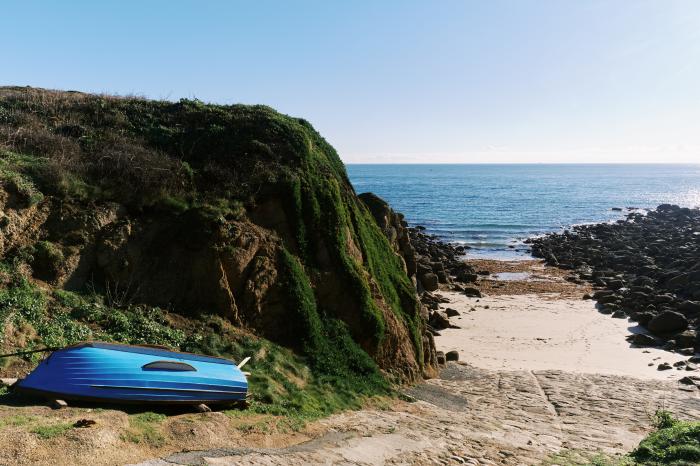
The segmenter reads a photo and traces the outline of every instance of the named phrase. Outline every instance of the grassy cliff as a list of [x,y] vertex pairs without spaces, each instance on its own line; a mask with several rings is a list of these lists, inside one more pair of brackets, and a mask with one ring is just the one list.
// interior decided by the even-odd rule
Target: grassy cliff
[[[22,88],[0,88],[0,201],[4,211],[0,223],[0,250],[5,278],[0,295],[0,323],[4,331],[3,349],[70,343],[88,338],[163,344],[193,350],[231,353],[236,349],[207,327],[214,315],[232,329],[259,336],[294,350],[318,380],[326,378],[343,390],[369,392],[385,389],[387,373],[401,380],[417,379],[423,369],[423,326],[413,286],[373,218],[354,193],[337,153],[306,121],[281,114],[266,106],[210,105],[194,100],[167,102]],[[294,391],[279,379],[280,393]]]

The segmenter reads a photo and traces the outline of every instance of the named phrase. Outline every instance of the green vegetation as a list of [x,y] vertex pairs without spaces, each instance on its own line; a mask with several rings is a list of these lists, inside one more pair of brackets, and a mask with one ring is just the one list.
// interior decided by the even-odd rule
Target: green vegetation
[[[333,315],[338,309],[326,309],[322,317],[337,318],[346,322],[358,321],[348,329],[355,341],[363,342],[363,350],[374,352],[384,337],[386,323],[370,289],[368,274],[376,281],[388,306],[410,330],[416,355],[422,354],[419,309],[414,290],[397,257],[393,252],[386,238],[377,226],[367,209],[359,202],[349,197],[350,190],[343,189],[336,178],[326,178],[319,174],[319,169],[310,162],[304,168],[305,176],[291,181],[286,189],[294,194],[290,197],[295,202],[288,217],[298,219],[295,238],[300,249],[299,256],[303,263],[301,270],[295,272],[292,267],[287,267],[292,273],[289,281],[299,283],[293,287],[304,287],[304,282],[310,281],[330,264],[319,263],[313,248],[321,241],[327,248],[333,269],[340,272],[344,288],[350,292],[347,298],[354,299],[352,308],[358,312],[351,316],[339,314]],[[349,246],[352,242],[360,248],[364,262],[350,255]],[[297,303],[294,292],[290,292],[290,299]],[[312,335],[306,334],[307,341],[315,339]]]
[[21,427],[32,433],[36,434],[43,439],[49,439],[63,435],[69,430],[73,428],[72,423],[40,424],[41,420],[40,416],[20,414],[6,416],[0,417],[0,430],[9,427]]
[[[390,393],[388,384],[379,374],[373,361],[349,336],[343,324],[337,321],[320,322],[309,287],[299,290],[299,299],[306,295],[306,305],[319,335],[313,349],[320,351],[316,358],[304,358],[273,343],[236,330],[231,323],[217,316],[202,316],[197,323],[186,321],[181,329],[169,322],[166,311],[142,306],[108,307],[99,295],[86,295],[60,290],[48,294],[23,277],[13,264],[0,263],[0,268],[12,277],[9,286],[0,290],[0,329],[10,322],[17,328],[24,326],[27,334],[35,334],[36,338],[24,348],[59,347],[90,339],[138,344],[158,344],[181,350],[231,358],[254,357],[248,366],[252,374],[249,380],[252,400],[249,412],[289,417],[291,425],[301,425],[305,422],[343,409],[358,409],[365,397]],[[35,362],[43,356],[38,353],[26,357]],[[335,346],[325,346],[330,340]]]
[[[252,206],[272,195],[289,200],[286,215],[295,225],[295,238],[286,238],[288,250],[302,261],[305,276],[302,281],[316,281],[322,269],[330,267],[339,272],[352,300],[353,315],[327,305],[321,316],[344,321],[353,337],[365,351],[374,352],[384,337],[385,327],[384,317],[371,293],[368,281],[370,276],[376,281],[388,306],[409,328],[417,354],[422,354],[418,306],[409,280],[367,210],[355,197],[343,165],[334,149],[304,120],[283,115],[266,106],[215,105],[184,99],[176,103],[19,88],[1,88],[0,96],[0,149],[7,147],[2,158],[13,176],[27,178],[47,194],[74,199],[113,200],[135,209],[154,208],[180,213],[190,209],[198,209],[214,218],[231,219],[243,215],[244,204]],[[318,264],[314,248],[320,243],[326,244],[332,264]],[[349,256],[348,245],[352,241],[362,250],[364,264]],[[304,336],[308,340],[318,339],[317,334]]]
[[690,422],[677,420],[668,411],[660,411],[655,414],[654,425],[657,430],[648,435],[630,455],[636,461],[640,464],[652,466],[661,465],[673,465],[680,466],[700,464],[700,422]]
[[162,446],[165,442],[165,438],[160,430],[160,426],[167,418],[165,415],[151,412],[146,412],[129,416],[129,427],[123,435],[124,439],[133,443],[145,443],[155,447]]
[[310,282],[298,260],[286,251],[283,251],[281,260],[283,269],[287,277],[286,287],[292,304],[290,308],[297,314],[292,321],[293,333],[302,336],[302,347],[312,367],[332,380],[333,384],[341,388],[351,380],[356,391],[361,394],[370,393],[386,387],[386,383],[379,375],[376,365],[351,337],[345,324],[337,319],[323,318],[319,315]]
[[[10,322],[17,328],[27,326],[36,332],[37,340],[31,343],[24,349],[29,350],[35,347],[60,347],[91,339],[96,339],[136,344],[155,344],[179,348],[185,341],[185,333],[168,325],[165,312],[157,308],[142,306],[131,306],[121,309],[110,307],[103,303],[103,298],[98,295],[89,295],[85,296],[62,290],[57,290],[51,295],[39,288],[17,271],[17,264],[0,263],[0,270],[8,274],[9,282],[6,287],[0,289],[0,328],[4,328]],[[40,358],[41,354],[35,354],[34,359]],[[3,337],[0,332],[0,344]]]
[[57,289],[54,293],[60,316],[68,316],[73,320],[85,322],[93,327],[93,338],[106,341],[114,341],[133,344],[152,344],[178,348],[185,343],[185,333],[181,330],[172,328],[167,321],[167,313],[159,308],[137,305],[129,305],[119,308],[113,307],[104,303],[104,299],[99,295],[94,294],[85,296],[75,293]]
[[[0,182],[28,206],[59,201],[79,212],[107,201],[120,203],[132,217],[148,213],[152,218],[192,215],[194,227],[214,233],[228,221],[243,219],[268,200],[282,200],[283,215],[292,231],[278,231],[282,240],[276,266],[290,305],[289,330],[275,342],[295,349],[296,353],[233,328],[231,322],[186,309],[177,317],[159,308],[126,302],[108,290],[84,290],[79,293],[39,288],[22,270],[29,263],[35,277],[53,283],[70,252],[81,239],[54,235],[6,255],[0,269],[0,346],[4,328],[25,329],[26,339],[23,349],[65,345],[88,339],[165,345],[173,348],[236,358],[251,354],[252,413],[286,416],[296,424],[342,409],[358,407],[365,397],[390,393],[389,385],[370,356],[376,353],[387,333],[386,313],[392,313],[408,328],[419,365],[422,353],[421,326],[415,292],[396,255],[364,205],[356,197],[336,151],[304,120],[283,115],[266,106],[214,105],[184,99],[176,103],[20,88],[0,88]],[[212,246],[235,255],[236,246],[223,242]],[[325,284],[330,271],[334,282]]]
[[43,425],[37,426],[31,429],[31,432],[37,434],[40,438],[45,439],[49,439],[63,435],[68,431],[72,429],[73,425],[70,423],[58,423],[60,424]]
[[[89,327],[71,319],[63,312],[47,313],[47,298],[43,292],[18,272],[14,267],[4,264],[1,268],[6,270],[11,268],[10,283],[4,288],[0,289],[0,328],[4,328],[8,323],[12,323],[15,328],[20,328],[26,324],[35,330],[40,339],[42,344],[50,347],[61,346],[90,338],[92,333]],[[4,336],[0,332],[0,344]],[[35,358],[41,357],[35,354]]]
[[37,416],[30,416],[21,414],[4,417],[0,417],[0,428],[8,426],[14,426],[14,427],[27,425],[32,423],[37,420]]
[[[302,425],[307,421],[344,409],[359,409],[365,397],[381,394],[390,394],[386,381],[374,373],[374,366],[369,369],[368,381],[362,380],[353,373],[344,372],[347,378],[317,369],[314,361],[300,356],[287,349],[266,340],[237,332],[229,323],[219,317],[211,316],[200,333],[188,338],[182,349],[220,356],[252,356],[251,362],[245,367],[252,373],[248,379],[252,398],[247,413],[267,414],[275,416],[285,416],[294,425]],[[341,371],[348,371],[347,364],[340,364]],[[363,353],[369,364],[374,363]],[[236,416],[237,409],[228,413]]]
[[627,455],[621,456],[570,450],[564,450],[551,456],[543,462],[544,466],[564,465],[599,466],[691,466],[700,464],[700,422],[696,421],[692,422],[678,420],[668,411],[658,410],[652,418],[652,425],[656,429],[640,442],[639,446]]

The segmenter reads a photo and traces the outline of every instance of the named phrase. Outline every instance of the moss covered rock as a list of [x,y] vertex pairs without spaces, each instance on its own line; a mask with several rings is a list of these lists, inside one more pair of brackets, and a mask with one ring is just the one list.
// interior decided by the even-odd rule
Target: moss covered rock
[[[15,212],[5,217],[33,219],[23,230],[28,234],[8,236],[2,240],[4,256],[20,256],[29,246],[42,253],[34,260],[36,274],[50,276],[57,286],[72,290],[96,289],[118,304],[162,306],[189,316],[217,314],[270,339],[299,350],[322,372],[369,374],[378,366],[403,380],[415,380],[424,372],[424,327],[414,286],[407,274],[405,263],[366,207],[356,196],[336,151],[304,120],[290,117],[263,106],[212,105],[193,100],[169,102],[21,88],[1,88],[0,93],[0,167],[7,198],[17,196],[16,181],[20,179],[33,201],[11,205]],[[19,215],[26,208],[47,213],[40,216]]]

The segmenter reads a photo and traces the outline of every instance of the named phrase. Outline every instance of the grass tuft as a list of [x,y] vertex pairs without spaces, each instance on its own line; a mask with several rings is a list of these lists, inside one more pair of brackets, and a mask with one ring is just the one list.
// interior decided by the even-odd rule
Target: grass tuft
[[168,418],[163,414],[148,412],[138,414],[129,416],[129,427],[122,437],[127,441],[140,444],[144,443],[155,447],[159,447],[165,444],[165,438],[159,426]]
[[35,422],[38,418],[34,416],[20,414],[4,417],[0,418],[0,428],[8,426],[14,426],[14,427],[27,425]]
[[668,411],[657,411],[654,418],[654,423],[657,430],[648,435],[630,455],[633,459],[641,464],[650,466],[663,465],[671,465],[680,466],[700,464],[700,422],[681,421],[675,418]]
[[49,439],[63,435],[74,427],[71,423],[59,423],[61,424],[42,425],[34,427],[29,431],[36,434],[41,438],[44,439]]

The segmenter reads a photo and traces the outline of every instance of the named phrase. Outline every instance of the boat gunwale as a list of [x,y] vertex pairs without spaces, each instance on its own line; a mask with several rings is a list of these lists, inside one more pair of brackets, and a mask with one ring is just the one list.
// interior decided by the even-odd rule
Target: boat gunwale
[[180,405],[182,406],[204,404],[213,405],[232,405],[244,403],[246,402],[248,395],[239,400],[229,400],[217,398],[210,399],[184,400],[173,400],[131,399],[125,399],[109,397],[96,397],[85,395],[76,395],[25,387],[19,385],[15,385],[12,390],[18,393],[45,398],[51,400],[57,399],[93,403],[103,403],[116,406],[124,404],[133,405],[143,404],[164,406],[173,405]]
[[[52,354],[58,351],[88,347],[125,352],[150,355],[156,356],[165,353],[176,355],[182,355],[181,359],[200,362],[237,366],[235,362],[228,359],[214,356],[202,355],[196,353],[176,351],[160,346],[138,345],[134,345],[119,343],[96,341],[84,341],[55,350]],[[172,356],[174,359],[178,356]],[[140,351],[132,351],[134,350],[142,350]]]

